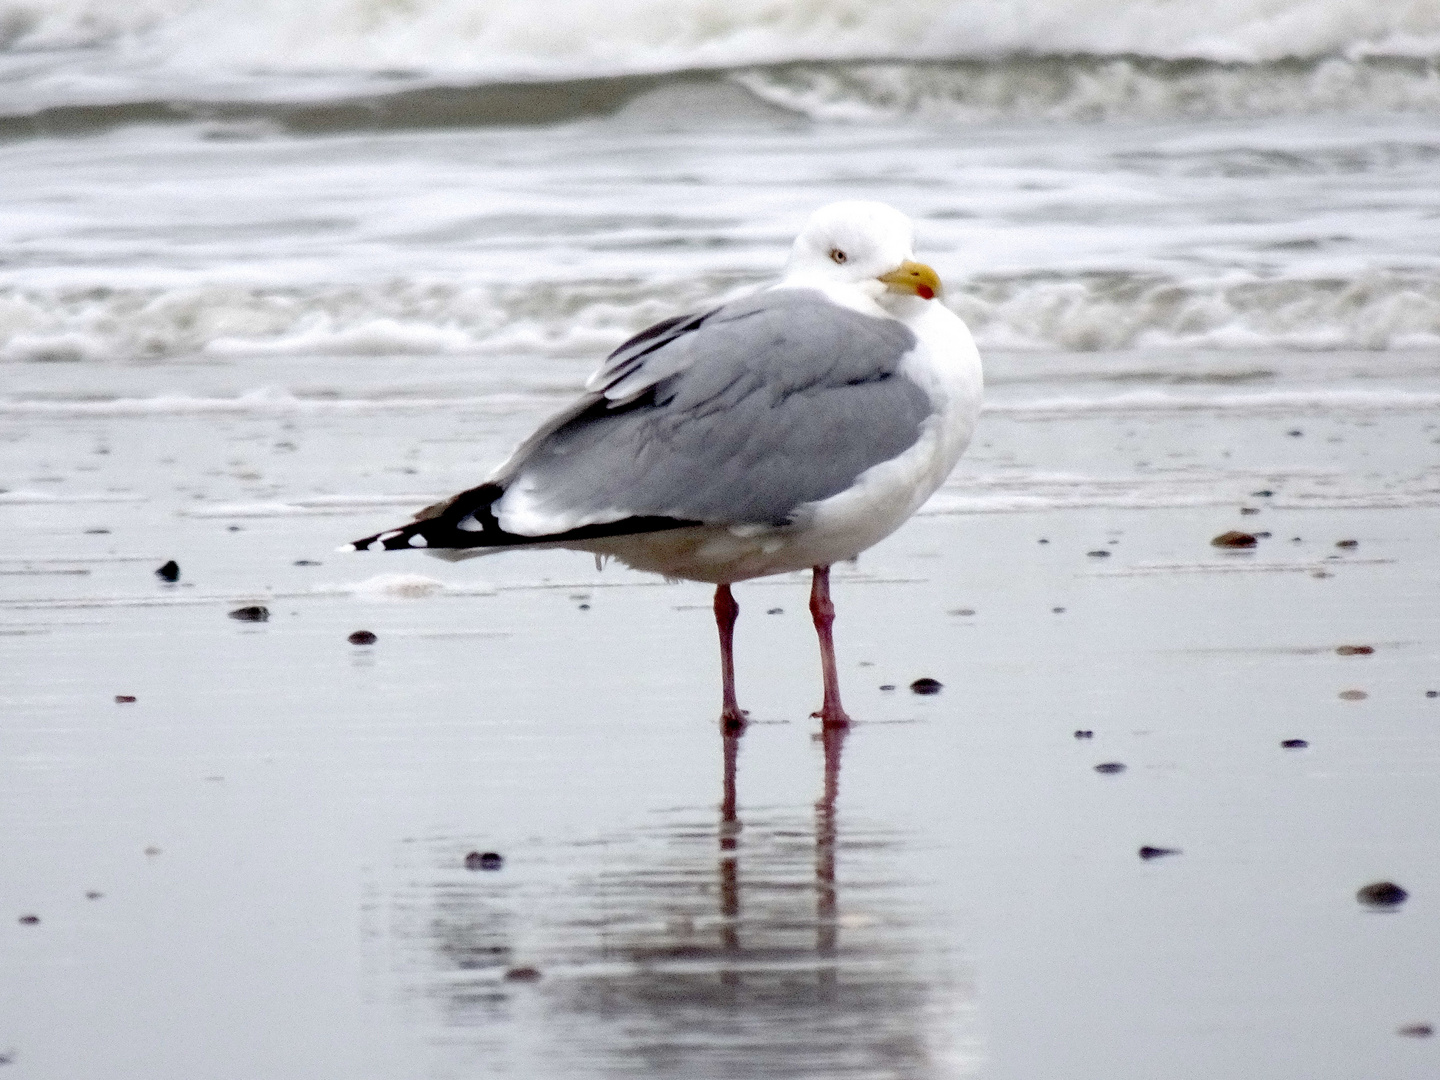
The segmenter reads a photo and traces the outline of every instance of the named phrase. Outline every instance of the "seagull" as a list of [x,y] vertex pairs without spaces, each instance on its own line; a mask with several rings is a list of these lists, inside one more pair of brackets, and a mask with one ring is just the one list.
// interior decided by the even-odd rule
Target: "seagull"
[[914,257],[912,222],[900,212],[879,202],[843,201],[817,209],[796,238],[781,280],[747,298],[658,322],[619,346],[586,382],[584,395],[546,421],[480,484],[420,511],[411,523],[355,541],[349,550],[423,548],[452,560],[519,546],[577,549],[667,577],[713,584],[722,673],[722,725],[736,731],[746,723],[734,689],[733,636],[739,609],[730,586],[739,581],[808,569],[813,572],[810,609],[820,648],[824,698],[818,715],[824,727],[847,727],[834,654],[829,569],[876,544],[906,521],[946,479],[971,439],[980,408],[983,376],[978,351],[963,321],[942,303],[940,277]]

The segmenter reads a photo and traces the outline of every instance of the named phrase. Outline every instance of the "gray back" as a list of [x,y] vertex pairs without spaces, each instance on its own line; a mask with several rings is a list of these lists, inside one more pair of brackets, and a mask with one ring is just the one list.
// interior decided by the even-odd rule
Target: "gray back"
[[558,513],[666,516],[714,524],[785,524],[799,506],[840,493],[868,468],[895,457],[913,445],[933,408],[926,392],[899,372],[900,361],[917,340],[899,321],[870,317],[833,304],[813,290],[772,290],[699,316],[673,320],[657,333],[622,345],[592,381],[591,404],[530,445],[508,473],[537,492],[541,505]]

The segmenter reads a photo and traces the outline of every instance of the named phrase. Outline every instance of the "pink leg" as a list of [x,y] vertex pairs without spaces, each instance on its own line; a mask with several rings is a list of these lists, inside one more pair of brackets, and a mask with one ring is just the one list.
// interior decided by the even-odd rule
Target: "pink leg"
[[818,714],[824,727],[845,727],[851,722],[842,705],[834,651],[832,631],[835,611],[829,592],[829,566],[813,567],[813,578],[810,609],[819,641],[824,683],[824,702]]
[[723,728],[728,731],[738,731],[744,727],[746,713],[738,707],[734,681],[733,640],[734,627],[739,613],[739,607],[728,584],[717,585],[714,600],[714,609],[720,643],[722,672],[722,688],[723,700],[721,720]]

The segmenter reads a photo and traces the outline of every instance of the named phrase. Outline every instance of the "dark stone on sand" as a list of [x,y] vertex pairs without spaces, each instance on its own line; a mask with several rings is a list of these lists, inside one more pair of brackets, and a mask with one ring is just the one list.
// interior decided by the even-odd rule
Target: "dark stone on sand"
[[504,976],[506,981],[517,982],[535,982],[541,979],[542,975],[538,969],[531,967],[518,967],[507,970]]
[[883,684],[878,688],[882,691],[893,691],[897,688],[895,684]]
[[373,644],[377,641],[377,637],[373,632],[366,630],[357,630],[349,635],[347,639],[351,644],[358,645],[368,645]]
[[1119,762],[1106,762],[1094,765],[1094,771],[1104,774],[1116,774],[1124,772],[1128,766]]
[[1352,701],[1358,701],[1368,698],[1368,693],[1362,690],[1356,689],[1341,691],[1338,696],[1341,700]]
[[1266,539],[1270,538],[1272,534],[1268,531],[1258,531],[1253,534],[1257,539]]
[[1232,530],[1214,537],[1210,542],[1212,546],[1235,549],[1254,548],[1257,543],[1257,539],[1253,534]]
[[1427,690],[1425,694],[1426,698],[1435,698],[1440,697],[1440,691],[1434,690]]
[[1397,1034],[1404,1037],[1421,1038],[1431,1037],[1434,1033],[1434,1027],[1428,1023],[1416,1023],[1403,1026],[1397,1029]]
[[1089,739],[1093,738],[1094,734],[1093,730],[1085,729],[1078,729],[1074,731],[1073,736],[1076,739]]
[[770,615],[778,615],[784,613],[784,609],[779,607],[767,609],[766,613]]
[[1272,497],[1274,494],[1273,490],[1263,489],[1251,493],[1253,497],[1260,497],[1265,498]]
[[1052,613],[1060,614],[1066,611],[1066,607],[1052,607]]
[[1299,429],[1291,429],[1287,434],[1292,437],[1299,437],[1303,436],[1303,431]]
[[1358,541],[1352,539],[1337,541],[1335,547],[1343,549],[1352,549],[1358,547]]
[[270,613],[267,607],[260,605],[256,605],[238,608],[229,612],[229,617],[238,621],[253,622],[263,622],[269,619]]
[[1393,882],[1384,881],[1366,885],[1357,891],[1356,897],[1359,902],[1367,906],[1384,909],[1395,908],[1404,902],[1408,897],[1407,891]]
[[583,611],[590,610],[590,604],[586,603],[582,603],[578,605],[578,609]]
[[243,530],[241,526],[232,524],[232,525],[227,526],[227,531],[234,532],[238,532]]
[[1036,542],[1039,544],[1048,544],[1049,540],[1045,538],[1041,538]]
[[910,683],[910,690],[914,693],[920,695],[931,695],[938,694],[943,687],[942,683],[935,679],[927,677],[922,677]]
[[968,608],[957,608],[949,611],[948,614],[960,617],[968,617],[973,616],[977,613],[974,609]]
[[162,849],[157,846],[151,845],[144,848],[144,854],[147,856],[153,857],[162,853]]
[[1297,738],[1283,740],[1280,744],[1282,748],[1289,749],[1301,749],[1308,748],[1309,744],[1307,740]]
[[19,923],[25,925],[35,925],[39,924],[41,920],[37,915],[29,914],[19,916]]
[[1339,655],[1344,656],[1371,655],[1375,651],[1373,647],[1366,645],[1343,645],[1337,647],[1335,651]]
[[132,695],[115,695],[114,701],[119,704],[130,703],[135,703],[137,700],[136,696]]
[[1247,507],[1241,507],[1239,512],[1243,515],[1254,515],[1260,512],[1259,508]]
[[1182,853],[1180,849],[1165,848],[1146,845],[1141,847],[1138,851],[1139,857],[1143,860],[1150,860],[1164,856],[1177,855]]
[[176,582],[180,576],[180,568],[177,562],[171,559],[153,572],[163,580],[170,583]]
[[301,559],[294,561],[293,565],[298,566],[318,566],[323,564],[318,561],[307,559]]
[[1111,553],[1102,549],[1098,549],[1087,552],[1088,557],[1102,558],[1106,558],[1110,557]]
[[101,892],[93,890],[85,892],[86,898],[93,901],[102,898],[104,894]]
[[472,871],[483,870],[491,871],[500,869],[503,864],[503,858],[500,854],[493,852],[486,852],[482,853],[473,851],[465,855],[465,868]]
[[88,535],[108,535],[112,531],[108,528],[98,527],[96,528],[89,528],[83,531]]

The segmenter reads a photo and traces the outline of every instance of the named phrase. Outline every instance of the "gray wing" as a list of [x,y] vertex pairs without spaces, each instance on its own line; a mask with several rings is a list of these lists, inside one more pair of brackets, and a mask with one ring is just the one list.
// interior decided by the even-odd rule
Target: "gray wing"
[[665,518],[713,524],[786,524],[799,506],[840,493],[868,468],[895,457],[914,444],[933,407],[927,394],[900,371],[901,361],[917,340],[899,321],[867,316],[833,304],[814,290],[785,289],[660,325],[619,348],[591,382],[592,392],[521,448],[505,471],[507,486],[519,485],[536,508],[562,528],[634,518]]

